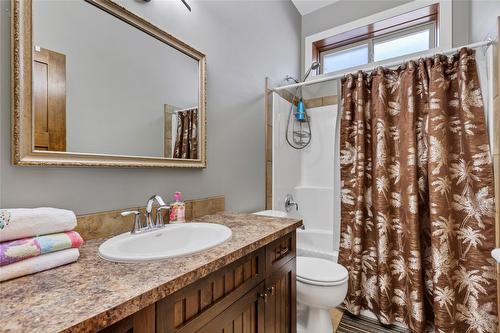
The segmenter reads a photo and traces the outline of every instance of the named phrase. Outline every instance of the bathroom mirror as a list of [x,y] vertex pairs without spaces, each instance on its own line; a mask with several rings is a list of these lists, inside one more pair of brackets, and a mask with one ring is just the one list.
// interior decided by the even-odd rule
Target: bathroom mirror
[[12,77],[13,97],[12,114],[13,164],[25,166],[112,166],[135,167],[206,167],[205,101],[206,71],[205,55],[110,0],[80,0],[76,1],[12,0],[12,56],[13,66]]

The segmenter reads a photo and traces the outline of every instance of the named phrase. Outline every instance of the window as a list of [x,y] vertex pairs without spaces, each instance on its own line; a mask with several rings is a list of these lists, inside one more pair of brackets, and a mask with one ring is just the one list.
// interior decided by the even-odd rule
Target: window
[[433,25],[422,28],[413,30],[404,34],[400,34],[394,37],[374,39],[373,43],[373,60],[375,62],[419,52],[427,50],[435,47],[434,42],[434,26]]
[[437,23],[439,5],[435,4],[399,16],[390,18],[379,22],[318,41],[313,44],[313,54],[321,64],[320,73],[330,73],[354,67],[420,52],[437,47],[436,43]]
[[368,44],[362,44],[362,45],[351,47],[333,52],[323,54],[321,63],[323,67],[323,72],[326,73],[338,71],[343,69],[357,66],[369,63],[369,49]]

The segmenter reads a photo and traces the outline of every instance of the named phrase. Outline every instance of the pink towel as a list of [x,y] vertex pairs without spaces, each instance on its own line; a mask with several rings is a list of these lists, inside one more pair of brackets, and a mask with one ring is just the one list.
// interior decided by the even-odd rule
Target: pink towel
[[34,237],[8,241],[0,243],[0,266],[11,264],[23,260],[33,257],[70,248],[78,248],[83,244],[83,240],[77,232],[73,231],[67,231],[69,232],[45,235]]
[[3,281],[8,280],[22,276],[32,274],[67,264],[74,262],[79,258],[79,250],[75,248],[68,249],[46,254],[20,261],[12,264],[0,267],[0,282]]

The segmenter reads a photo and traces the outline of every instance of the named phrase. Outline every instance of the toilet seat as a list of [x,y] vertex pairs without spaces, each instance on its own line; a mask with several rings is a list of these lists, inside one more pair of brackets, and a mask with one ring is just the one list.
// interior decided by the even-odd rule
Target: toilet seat
[[297,270],[296,277],[298,281],[308,284],[320,286],[332,286],[342,284],[346,282],[348,278],[348,272],[346,268],[341,265],[329,260],[319,258],[298,256],[297,259]]

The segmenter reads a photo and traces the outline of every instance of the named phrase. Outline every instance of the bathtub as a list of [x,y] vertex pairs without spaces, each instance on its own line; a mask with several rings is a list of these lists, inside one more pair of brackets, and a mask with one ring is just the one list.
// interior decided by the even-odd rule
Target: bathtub
[[[300,229],[297,229],[297,256],[308,256],[322,258],[338,262],[338,243],[336,246],[333,231],[312,228]],[[266,210],[253,213],[252,214],[275,217],[280,217],[301,218],[296,212],[287,213],[283,211],[275,210]]]
[[306,229],[305,230],[297,229],[297,255],[302,256],[310,256],[328,259],[337,262],[338,260],[338,252],[334,244],[334,239],[333,232],[331,231],[319,229]]

